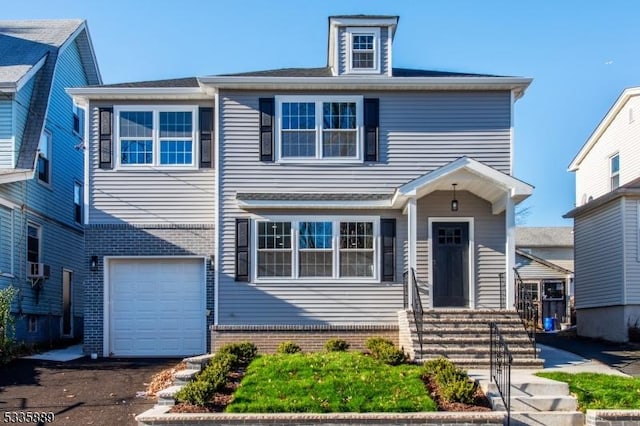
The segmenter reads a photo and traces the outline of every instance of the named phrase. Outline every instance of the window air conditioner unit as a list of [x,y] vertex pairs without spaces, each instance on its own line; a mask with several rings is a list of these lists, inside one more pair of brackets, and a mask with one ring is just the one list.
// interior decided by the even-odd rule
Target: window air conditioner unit
[[46,264],[40,263],[36,263],[28,262],[27,269],[27,278],[49,278],[50,274],[50,266]]

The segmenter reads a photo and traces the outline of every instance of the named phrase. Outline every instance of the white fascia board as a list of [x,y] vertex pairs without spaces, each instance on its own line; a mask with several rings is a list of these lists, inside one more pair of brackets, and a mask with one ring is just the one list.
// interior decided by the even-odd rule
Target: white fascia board
[[340,18],[330,17],[332,25],[341,26],[387,26],[396,25],[398,22],[398,17],[380,18],[365,18],[367,17],[359,18]]
[[353,201],[345,201],[341,202],[337,201],[307,201],[285,200],[237,200],[237,205],[242,208],[249,209],[272,209],[276,208],[297,209],[301,208],[304,209],[385,209],[392,208],[392,204],[390,200],[383,200],[367,201],[363,200]]
[[515,90],[523,93],[533,79],[528,78],[506,77],[390,77],[385,75],[377,76],[378,75],[358,76],[349,75],[334,77],[267,77],[245,76],[223,76],[201,77],[197,78],[201,85],[210,85],[220,89],[263,90],[306,89],[325,90],[481,90]]
[[33,178],[35,174],[35,169],[26,169],[24,170],[17,170],[13,172],[4,174],[0,174],[0,184],[4,184],[9,183],[20,181],[29,180]]
[[574,172],[578,170],[581,163],[597,142],[605,131],[613,121],[630,98],[634,96],[640,95],[640,87],[631,87],[624,90],[595,129],[588,139],[577,154],[568,167],[568,171]]
[[20,90],[42,67],[46,61],[47,55],[45,54],[42,58],[23,75],[15,84],[15,90],[16,92]]
[[17,90],[17,83],[15,82],[0,82],[0,92],[1,90],[3,95],[4,94],[15,93]]
[[83,87],[81,88],[67,88],[66,91],[77,103],[86,103],[89,99],[93,100],[108,99],[129,99],[152,100],[165,100],[169,99],[190,100],[211,100],[213,96],[207,93],[201,88],[197,87],[189,88],[177,88],[171,87],[163,88],[113,87]]

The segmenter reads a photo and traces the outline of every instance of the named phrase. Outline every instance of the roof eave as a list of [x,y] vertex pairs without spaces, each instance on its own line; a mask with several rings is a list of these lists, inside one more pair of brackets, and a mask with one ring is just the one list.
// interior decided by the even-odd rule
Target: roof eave
[[379,76],[309,77],[277,77],[233,76],[211,76],[197,78],[201,85],[213,86],[219,89],[262,90],[303,89],[321,89],[328,90],[332,89],[373,90],[514,90],[522,94],[533,80],[529,78],[511,77],[397,77]]
[[148,88],[128,87],[108,88],[95,86],[97,87],[66,88],[66,92],[77,102],[85,102],[89,100],[112,99],[116,98],[121,99],[164,100],[170,99],[191,100],[210,100],[212,96],[200,87],[180,88]]
[[640,196],[640,188],[619,188],[614,191],[610,192],[583,205],[575,208],[563,215],[563,218],[572,219],[579,215],[599,207],[611,201],[621,197],[630,195],[635,196]]
[[297,209],[301,208],[310,209],[389,209],[393,207],[389,198],[388,200],[364,200],[360,201],[356,200],[344,201],[329,200],[325,201],[315,200],[311,201],[289,200],[236,200],[239,207],[247,210],[256,209]]

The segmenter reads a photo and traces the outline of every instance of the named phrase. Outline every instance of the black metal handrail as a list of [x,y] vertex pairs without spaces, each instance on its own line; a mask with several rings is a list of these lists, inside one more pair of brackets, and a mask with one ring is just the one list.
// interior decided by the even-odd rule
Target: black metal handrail
[[415,321],[419,344],[420,346],[421,353],[423,349],[424,321],[423,313],[424,313],[419,290],[418,281],[416,275],[415,269],[411,267],[411,278],[412,292],[413,296],[411,300],[411,306]]
[[533,354],[534,358],[537,358],[536,332],[538,320],[538,309],[533,299],[531,290],[526,288],[518,271],[514,267],[515,286],[517,290],[516,295],[515,306],[526,331],[533,349]]
[[500,332],[498,326],[495,322],[489,322],[490,332],[490,381],[494,382],[507,411],[507,425],[510,425],[510,413],[511,409],[510,405],[511,375],[511,367],[513,362],[513,358],[506,342]]

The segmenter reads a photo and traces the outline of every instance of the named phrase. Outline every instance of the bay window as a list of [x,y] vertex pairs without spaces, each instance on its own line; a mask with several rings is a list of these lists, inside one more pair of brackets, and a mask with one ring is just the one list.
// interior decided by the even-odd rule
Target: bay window
[[260,220],[256,222],[256,255],[257,261],[256,278],[261,279],[275,278],[328,279],[375,279],[377,275],[376,256],[379,218],[355,218],[333,219],[318,217],[302,217],[289,220]]
[[362,161],[361,141],[363,114],[362,97],[356,96],[341,96],[337,97],[321,96],[312,98],[297,96],[277,97],[276,104],[276,111],[279,126],[278,137],[279,157],[281,161]]

